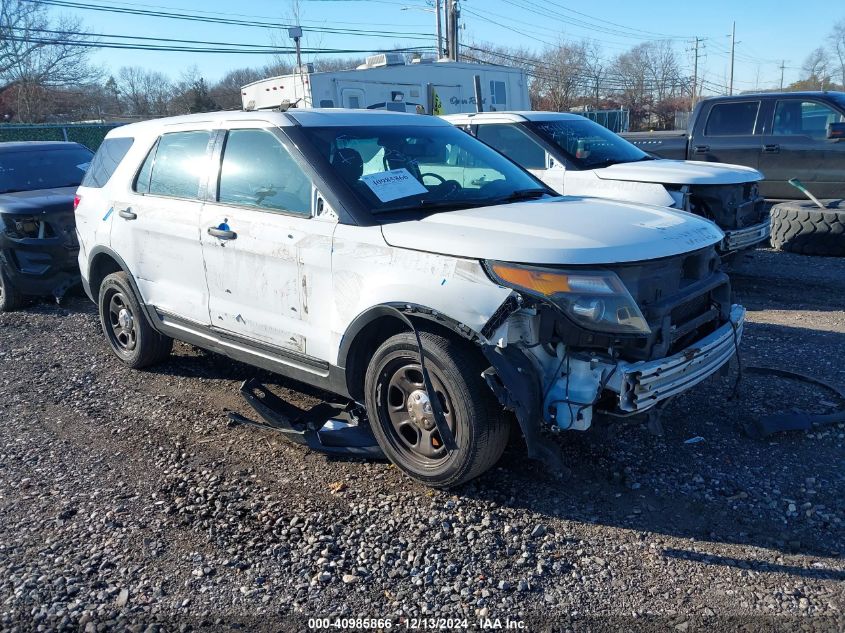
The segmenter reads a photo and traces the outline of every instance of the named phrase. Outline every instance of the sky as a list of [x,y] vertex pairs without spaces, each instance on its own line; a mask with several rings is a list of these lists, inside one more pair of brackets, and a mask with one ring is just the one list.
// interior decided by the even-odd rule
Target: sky
[[[728,84],[731,22],[736,21],[735,91],[779,86],[783,60],[785,85],[799,78],[799,68],[810,51],[823,43],[833,23],[845,17],[845,5],[838,11],[826,0],[802,0],[799,11],[777,9],[780,4],[765,0],[713,0],[693,2],[661,0],[605,0],[599,3],[572,2],[567,0],[462,0],[461,40],[527,47],[536,51],[562,40],[595,40],[608,60],[634,45],[647,40],[672,38],[687,73],[692,74],[694,37],[704,38],[699,45],[699,73],[712,85]],[[297,5],[300,23],[308,28],[302,40],[305,48],[361,49],[388,48],[395,46],[434,46],[433,0],[254,0],[235,4],[229,0],[151,0],[151,4],[116,0],[78,0],[102,8],[120,7],[205,16],[215,19],[286,23],[294,21]],[[189,21],[51,6],[49,10],[79,17],[88,31],[103,34],[185,39],[271,46],[290,45],[286,31],[242,25]],[[163,72],[175,78],[188,67],[194,66],[211,83],[232,69],[248,66],[259,67],[272,60],[267,54],[196,53],[102,49],[92,55],[92,61],[115,73],[121,66],[134,65]],[[324,29],[367,30],[366,34],[319,32]],[[305,61],[314,61],[314,55],[305,55]],[[341,55],[362,57],[364,53]]]

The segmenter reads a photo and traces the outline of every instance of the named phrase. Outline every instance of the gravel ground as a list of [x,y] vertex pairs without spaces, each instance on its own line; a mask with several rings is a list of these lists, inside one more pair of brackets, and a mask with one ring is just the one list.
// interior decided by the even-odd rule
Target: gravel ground
[[[306,630],[308,617],[392,618],[394,630],[412,617],[466,618],[469,629],[520,621],[527,630],[592,630],[656,626],[661,630],[734,630],[741,625],[766,630],[842,630],[845,605],[845,425],[754,440],[742,433],[743,424],[761,414],[798,408],[822,412],[838,406],[835,396],[803,383],[746,372],[737,397],[731,400],[735,375],[705,382],[666,408],[663,437],[647,434],[641,422],[601,420],[589,432],[559,437],[570,472],[558,477],[527,461],[523,445],[514,441],[499,466],[478,480],[448,494],[412,483],[387,463],[332,459],[286,443],[270,432],[226,424],[229,409],[252,415],[236,392],[241,380],[256,373],[249,367],[179,344],[170,362],[149,372],[129,372],[108,352],[91,303],[77,296],[58,307],[44,302],[0,320],[0,630],[132,630]],[[845,261],[759,250],[733,265],[735,295],[750,311],[742,353],[744,364],[796,369],[845,387]],[[318,394],[260,373],[276,391],[300,404],[315,403]]]

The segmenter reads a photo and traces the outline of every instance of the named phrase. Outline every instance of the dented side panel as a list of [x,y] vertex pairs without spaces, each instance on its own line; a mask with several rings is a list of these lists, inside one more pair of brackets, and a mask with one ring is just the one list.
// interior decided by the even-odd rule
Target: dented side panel
[[332,323],[330,336],[332,354],[328,362],[336,363],[341,342],[350,324],[360,315],[381,304],[407,303],[426,307],[438,312],[448,318],[479,332],[497,309],[510,294],[509,290],[496,286],[487,276],[478,260],[453,257],[388,246],[379,227],[359,227],[338,225],[334,237],[333,268],[333,286],[327,297],[331,298]]
[[234,240],[221,240],[203,231],[201,235],[209,296],[209,313],[213,327],[268,344],[322,359],[329,356],[326,333],[329,328],[329,316],[332,236],[336,223],[308,217],[207,203],[202,214],[201,226],[218,226],[223,222],[238,234]]

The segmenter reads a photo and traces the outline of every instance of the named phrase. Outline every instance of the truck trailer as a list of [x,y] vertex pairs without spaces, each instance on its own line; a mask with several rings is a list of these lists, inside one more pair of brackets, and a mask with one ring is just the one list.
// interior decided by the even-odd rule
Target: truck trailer
[[[386,53],[368,57],[365,63],[354,69],[337,71],[314,72],[312,64],[301,65],[294,73],[260,80],[243,86],[241,92],[244,110],[266,110],[295,108],[333,108],[374,109],[435,115],[482,111],[523,110],[530,108],[526,74],[520,69],[502,66],[420,58],[407,63],[401,53]],[[476,76],[479,84],[480,104],[476,96]]]

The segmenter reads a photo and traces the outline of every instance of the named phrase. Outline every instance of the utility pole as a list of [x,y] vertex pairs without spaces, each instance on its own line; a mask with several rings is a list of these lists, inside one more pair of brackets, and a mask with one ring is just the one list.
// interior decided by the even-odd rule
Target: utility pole
[[455,0],[445,0],[444,16],[445,18],[445,55],[447,59],[452,59],[452,5]]
[[443,54],[443,47],[441,23],[441,0],[436,0],[435,3],[436,25],[437,51],[437,59],[441,58]]
[[459,61],[459,21],[460,11],[458,5],[458,0],[451,0],[451,9],[452,13],[450,17],[452,32],[452,61]]
[[784,80],[784,76],[785,60],[782,60],[782,62],[780,66],[781,73],[780,84],[780,89],[782,92],[783,88]]
[[700,42],[704,39],[696,36],[695,38],[694,59],[694,72],[691,101],[691,111],[695,107],[697,99],[697,89],[698,83],[697,79],[698,75],[699,46]]
[[735,20],[733,23],[731,38],[731,47],[730,70],[729,95],[733,95],[734,70],[735,48],[736,41],[735,40]]

